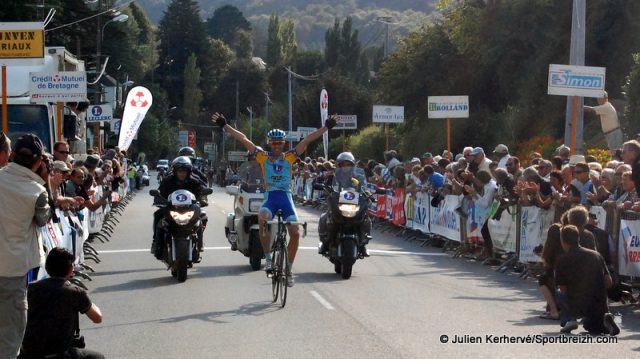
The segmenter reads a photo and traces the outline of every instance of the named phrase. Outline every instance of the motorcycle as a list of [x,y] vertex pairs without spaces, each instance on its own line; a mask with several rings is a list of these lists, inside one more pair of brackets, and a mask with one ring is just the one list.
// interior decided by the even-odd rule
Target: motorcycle
[[228,213],[225,228],[225,234],[231,246],[231,251],[239,251],[248,258],[252,269],[258,271],[261,267],[261,262],[264,255],[262,246],[260,241],[258,215],[264,199],[264,189],[260,182],[261,180],[261,172],[259,171],[248,171],[245,179],[238,185],[230,185],[225,187],[227,194],[234,196],[234,213]]
[[[334,265],[335,272],[341,275],[343,279],[349,279],[352,274],[352,269],[357,259],[363,259],[365,255],[358,249],[368,243],[371,238],[368,232],[371,228],[365,228],[365,221],[369,221],[368,212],[371,203],[375,203],[375,198],[361,187],[364,183],[364,174],[360,174],[352,168],[346,169],[346,172],[340,172],[341,168],[337,168],[335,173],[332,185],[324,184],[314,184],[314,189],[327,191],[328,212],[322,214],[318,229],[320,237],[328,236],[328,247],[326,252],[320,254],[329,259]],[[376,190],[376,193],[384,193],[384,190]],[[321,222],[326,219],[326,226]]]
[[159,185],[165,177],[165,169],[161,167],[161,168],[158,169],[157,177],[157,181]]
[[[186,190],[177,190],[171,193],[166,200],[161,196],[158,190],[152,190],[148,193],[155,198],[153,205],[164,210],[164,215],[158,225],[157,231],[164,230],[168,236],[164,242],[163,261],[171,271],[172,276],[176,277],[179,282],[184,282],[187,278],[187,269],[193,266],[193,262],[198,262],[200,252],[198,236],[202,226],[202,210],[194,194]],[[202,191],[202,195],[208,195],[214,192],[211,188],[206,188]]]

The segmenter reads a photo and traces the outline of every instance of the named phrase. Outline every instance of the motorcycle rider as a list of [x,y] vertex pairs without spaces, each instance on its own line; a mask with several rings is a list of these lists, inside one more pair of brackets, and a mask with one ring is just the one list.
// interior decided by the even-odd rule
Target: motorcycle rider
[[194,178],[199,180],[203,186],[203,187],[207,187],[207,176],[196,167],[194,166],[196,159],[196,154],[195,150],[191,147],[187,147],[183,147],[178,151],[178,156],[186,156],[191,160],[192,166],[191,174]]
[[[191,176],[192,168],[191,160],[185,156],[180,156],[172,161],[170,174],[163,179],[158,189],[162,198],[167,199],[171,193],[177,190],[187,190],[192,193],[198,198],[207,197],[201,194],[204,188],[200,182]],[[158,225],[164,213],[164,209],[160,208],[154,212],[154,218],[153,227],[154,233],[152,247],[152,252],[157,259],[161,260],[163,257],[163,252],[166,236],[165,230],[158,229]],[[206,214],[202,211],[203,217],[202,222],[203,224],[198,233],[198,248],[201,253],[203,250],[203,233],[206,226],[207,219]],[[194,263],[199,263],[201,260],[201,255],[194,259]]]
[[[337,166],[333,183],[325,183],[329,186],[336,185],[340,188],[354,188],[360,192],[366,182],[366,180],[363,174],[358,174],[355,170],[356,162],[355,158],[351,152],[341,152],[336,159]],[[318,228],[321,245],[319,249],[319,254],[326,254],[331,246],[335,245],[336,236],[335,227],[331,224],[329,214],[325,212],[320,215]],[[367,215],[361,226],[361,243],[363,244],[358,246],[359,253],[364,257],[370,257],[366,246],[371,238],[370,234],[372,225],[370,217]]]
[[[250,153],[255,153],[257,161],[261,166],[265,187],[265,200],[260,208],[259,223],[260,237],[266,259],[265,269],[269,274],[273,269],[270,238],[265,226],[265,222],[271,220],[278,210],[282,210],[285,221],[297,221],[297,215],[291,193],[291,182],[293,165],[299,156],[303,154],[309,144],[318,139],[326,132],[338,123],[333,115],[325,122],[325,126],[311,133],[297,144],[295,148],[285,152],[285,132],[278,129],[273,129],[268,132],[267,136],[271,151],[267,152],[257,147],[241,132],[228,125],[224,116],[216,112],[211,119],[233,138],[240,142]],[[290,238],[288,249],[289,268],[286,268],[288,274],[287,279],[287,286],[291,287],[295,284],[291,270],[298,248],[300,235],[298,226],[289,224],[288,229]]]

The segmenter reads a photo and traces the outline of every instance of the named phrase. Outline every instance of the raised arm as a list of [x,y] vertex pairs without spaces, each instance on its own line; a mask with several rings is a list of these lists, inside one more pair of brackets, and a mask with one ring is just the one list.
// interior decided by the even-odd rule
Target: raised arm
[[217,112],[212,115],[212,121],[219,125],[227,134],[233,138],[241,143],[248,151],[253,152],[256,147],[246,136],[246,135],[239,131],[228,125],[225,117]]
[[307,136],[300,142],[298,144],[295,148],[296,152],[300,154],[304,153],[309,144],[320,138],[323,134],[335,126],[337,122],[334,114],[325,121],[325,125],[321,128],[313,132]]

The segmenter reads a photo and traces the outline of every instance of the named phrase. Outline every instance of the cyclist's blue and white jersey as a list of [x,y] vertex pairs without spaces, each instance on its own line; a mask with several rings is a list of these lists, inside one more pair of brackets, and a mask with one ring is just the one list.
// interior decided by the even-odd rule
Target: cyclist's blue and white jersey
[[279,158],[273,161],[270,159],[272,154],[269,152],[258,150],[256,153],[256,160],[261,168],[266,191],[272,191],[276,190],[290,192],[293,165],[298,157],[294,149],[286,152]]
[[285,152],[277,159],[271,160],[272,153],[258,149],[256,152],[256,162],[260,165],[265,186],[264,202],[260,210],[262,212],[268,212],[271,218],[280,209],[283,213],[283,217],[285,221],[297,221],[297,215],[293,203],[291,192],[291,182],[293,165],[298,157],[295,149]]

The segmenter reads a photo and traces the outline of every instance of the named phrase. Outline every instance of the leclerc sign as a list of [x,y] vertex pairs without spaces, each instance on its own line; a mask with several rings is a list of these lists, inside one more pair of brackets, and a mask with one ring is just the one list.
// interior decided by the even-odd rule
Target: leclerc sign
[[548,94],[553,95],[591,97],[602,97],[604,93],[606,68],[599,67],[576,66],[551,64],[549,67],[548,88]]
[[469,101],[468,96],[428,96],[428,118],[438,119],[447,118],[469,118]]
[[404,123],[404,106],[393,106],[377,105],[373,105],[372,122],[375,123]]
[[92,105],[88,107],[86,119],[87,123],[101,122],[105,121],[109,122],[113,120],[112,108],[111,104],[103,104],[101,105]]

